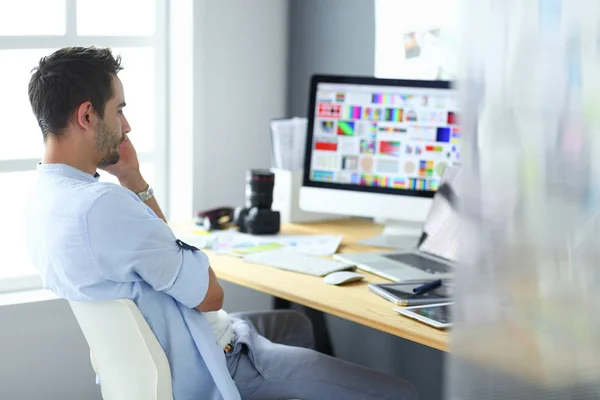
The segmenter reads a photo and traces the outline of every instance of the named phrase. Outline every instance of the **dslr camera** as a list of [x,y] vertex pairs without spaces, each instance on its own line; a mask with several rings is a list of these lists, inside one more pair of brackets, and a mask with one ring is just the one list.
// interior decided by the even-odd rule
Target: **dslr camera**
[[236,207],[233,217],[233,222],[238,228],[240,232],[258,235],[277,234],[280,230],[280,213],[271,209],[273,198],[273,194],[275,175],[271,171],[258,169],[247,171],[246,176],[245,201],[245,207]]

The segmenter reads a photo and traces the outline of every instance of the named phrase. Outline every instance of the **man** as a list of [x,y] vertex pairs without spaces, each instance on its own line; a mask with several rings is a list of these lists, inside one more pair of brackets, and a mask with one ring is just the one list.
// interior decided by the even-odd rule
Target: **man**
[[[32,201],[28,230],[28,247],[35,265],[40,270],[45,286],[61,297],[69,300],[90,301],[129,298],[135,302],[165,351],[171,367],[174,396],[175,400],[286,398],[299,397],[303,399],[412,399],[417,397],[411,385],[394,377],[345,362],[300,346],[310,347],[310,326],[302,315],[287,312],[269,313],[233,318],[221,309],[225,295],[204,253],[176,239],[140,171],[134,146],[127,136],[131,129],[123,111],[125,104],[123,87],[117,75],[121,68],[120,59],[112,56],[110,49],[86,48],[65,48],[41,59],[30,80],[29,98],[44,138],[45,151],[38,169],[38,180]],[[98,182],[97,167],[119,178],[120,185]],[[259,334],[257,329],[268,336],[270,340]],[[294,347],[275,342],[299,345]]]

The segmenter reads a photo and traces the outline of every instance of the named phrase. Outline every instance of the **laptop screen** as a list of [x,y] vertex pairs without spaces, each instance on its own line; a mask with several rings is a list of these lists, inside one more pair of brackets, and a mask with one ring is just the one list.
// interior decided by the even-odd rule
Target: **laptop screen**
[[420,251],[427,253],[455,262],[458,258],[458,240],[460,216],[457,210],[458,192],[460,175],[458,167],[446,167],[440,186],[433,199],[432,205],[424,224],[423,230],[426,235],[419,247]]

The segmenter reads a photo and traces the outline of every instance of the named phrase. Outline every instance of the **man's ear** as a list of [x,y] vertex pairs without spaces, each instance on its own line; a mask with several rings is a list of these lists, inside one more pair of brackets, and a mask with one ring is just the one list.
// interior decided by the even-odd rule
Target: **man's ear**
[[86,130],[93,130],[94,125],[93,122],[93,117],[94,111],[91,102],[87,101],[79,106],[76,110],[76,115],[75,113],[76,121],[77,125]]

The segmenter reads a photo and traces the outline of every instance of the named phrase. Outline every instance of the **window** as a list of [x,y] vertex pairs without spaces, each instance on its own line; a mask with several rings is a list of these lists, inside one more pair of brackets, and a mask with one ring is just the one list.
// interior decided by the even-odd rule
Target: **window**
[[[167,165],[166,146],[167,109],[166,104],[167,48],[167,0],[21,0],[17,2],[0,2],[0,64],[3,72],[0,76],[0,122],[0,186],[2,190],[0,205],[4,217],[0,229],[0,292],[39,285],[39,280],[26,252],[24,235],[25,203],[36,175],[35,170],[43,151],[42,136],[29,104],[27,90],[31,70],[42,57],[61,47],[94,45],[112,48],[113,52],[122,56],[123,71],[119,74],[124,86],[127,105],[125,111],[132,128],[130,137],[136,148],[144,177],[155,189],[162,208],[168,213],[166,190]],[[101,179],[112,182],[116,179],[101,171]]]
[[375,7],[376,42],[375,67],[376,76],[384,78],[411,79],[455,79],[457,71],[457,50],[458,0],[376,0]]

